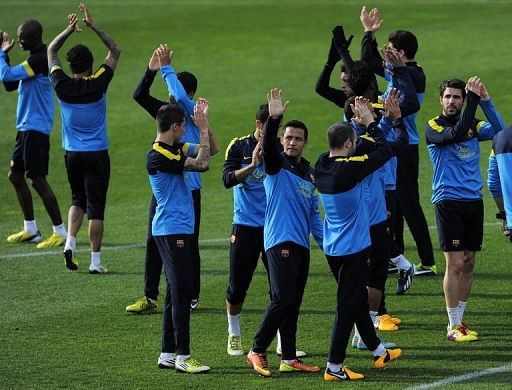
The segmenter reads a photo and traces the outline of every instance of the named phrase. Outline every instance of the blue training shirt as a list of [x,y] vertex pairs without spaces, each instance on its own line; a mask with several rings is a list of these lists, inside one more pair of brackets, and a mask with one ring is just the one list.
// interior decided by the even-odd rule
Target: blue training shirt
[[488,186],[493,198],[503,197],[505,213],[506,213],[507,229],[512,230],[512,146],[512,126],[500,132],[494,137],[492,147],[491,154],[489,159],[488,178]]
[[147,154],[147,170],[152,191],[157,203],[155,215],[152,222],[152,236],[159,236],[179,234],[193,234],[195,222],[193,202],[191,191],[187,186],[183,175],[186,158],[193,155],[196,144],[181,143],[174,145],[169,145],[162,142],[155,142],[152,148]]
[[254,171],[241,182],[238,182],[234,172],[251,164],[252,160],[252,154],[257,144],[253,134],[238,138],[234,138],[227,147],[223,167],[222,177],[223,183],[226,188],[233,188],[233,224],[255,227],[263,227],[265,220],[266,197],[264,185],[264,180],[266,176],[263,163],[259,164]]
[[[460,118],[451,118],[441,115],[432,119],[426,124],[425,133],[428,151],[433,165],[432,202],[435,204],[443,200],[477,200],[482,199],[482,181],[479,162],[480,153],[479,142],[492,139],[498,132],[504,128],[504,123],[491,100],[481,102],[479,96],[469,91],[466,98],[466,106]],[[479,103],[489,123],[474,118]]]
[[[165,65],[160,68],[161,74],[168,88],[168,92],[175,100],[178,106],[184,110],[186,119],[185,131],[181,140],[182,142],[198,144],[200,143],[200,130],[195,125],[191,118],[193,116],[195,103],[187,94],[183,86],[177,77],[175,69],[170,65]],[[190,190],[196,190],[202,187],[201,177],[199,172],[185,172],[185,179]]]
[[265,251],[283,242],[293,242],[306,248],[310,248],[309,237],[311,233],[320,247],[322,247],[323,235],[323,229],[318,208],[318,196],[315,192],[315,187],[311,168],[308,162],[302,158],[298,164],[295,157],[288,157],[279,147],[277,135],[280,120],[269,117],[266,123],[266,129],[264,139],[264,159],[266,175],[264,184],[267,201],[265,213],[264,236]]
[[60,63],[53,63],[50,69],[51,80],[58,97],[61,109],[62,131],[62,147],[67,151],[80,152],[101,151],[109,148],[106,118],[106,94],[108,86],[114,74],[112,70],[108,65],[102,64],[95,73],[90,76],[77,79],[70,77],[63,72]]
[[[48,78],[48,68],[46,46],[42,45],[41,47],[31,52],[27,60],[13,67],[9,66],[9,59],[6,53],[0,49],[0,79],[6,86],[6,90],[18,89],[18,100],[16,118],[16,128],[20,131],[27,131],[32,130],[48,135],[51,133],[54,117],[54,110],[51,84]],[[9,83],[13,88],[8,87]]]

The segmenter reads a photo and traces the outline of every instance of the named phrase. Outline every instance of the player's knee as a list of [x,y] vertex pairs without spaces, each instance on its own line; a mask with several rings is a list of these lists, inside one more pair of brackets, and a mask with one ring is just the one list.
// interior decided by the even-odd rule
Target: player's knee
[[238,291],[230,287],[229,286],[226,292],[226,300],[232,305],[237,305],[245,301],[246,293],[245,291]]
[[45,195],[49,193],[49,186],[47,182],[45,177],[39,177],[35,178],[31,178],[31,184],[34,189],[41,195]]
[[14,187],[20,187],[25,179],[24,180],[24,175],[18,172],[13,172],[11,169],[8,173],[8,178]]

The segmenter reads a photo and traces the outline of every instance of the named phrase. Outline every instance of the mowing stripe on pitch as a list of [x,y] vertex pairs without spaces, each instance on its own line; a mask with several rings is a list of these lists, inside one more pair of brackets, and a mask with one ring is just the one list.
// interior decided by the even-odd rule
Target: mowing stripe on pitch
[[441,380],[435,382],[427,383],[416,386],[411,387],[405,390],[422,390],[429,389],[442,386],[466,381],[480,377],[505,372],[512,371],[512,363],[504,366],[492,368],[480,371],[477,371],[458,376],[451,377]]
[[[8,259],[28,257],[37,257],[56,254],[62,254],[62,251],[40,251],[36,252],[20,253],[16,254],[0,255],[0,260],[4,259]],[[102,247],[101,251],[116,250],[124,250],[140,248],[144,248],[146,244],[125,244],[127,245],[109,246]],[[199,243],[202,244],[228,242],[228,238],[214,238],[212,239],[208,239],[200,240]],[[89,252],[89,247],[87,246],[86,248],[77,250],[77,253],[85,252]],[[483,226],[495,225],[499,224],[499,222],[486,222]],[[431,230],[436,229],[436,225],[427,227]],[[409,230],[407,226],[404,230]]]
[[[63,250],[55,251],[57,250],[48,251],[40,250],[36,252],[21,253],[5,255],[0,255],[0,260],[9,259],[21,258],[28,257],[38,257],[50,255],[62,255]],[[101,251],[116,250],[125,250],[141,248],[145,248],[146,244],[125,244],[127,245],[107,246],[101,247]],[[209,244],[214,243],[229,242],[229,238],[215,238],[213,239],[198,240],[200,244]],[[77,253],[86,252],[90,252],[89,246],[83,247],[85,248],[76,250]],[[31,245],[29,244],[22,244],[25,245]]]

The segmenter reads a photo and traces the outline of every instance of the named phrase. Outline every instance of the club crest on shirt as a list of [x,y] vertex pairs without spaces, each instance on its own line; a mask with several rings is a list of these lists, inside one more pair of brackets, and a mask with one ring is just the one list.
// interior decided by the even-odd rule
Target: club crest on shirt
[[183,248],[185,244],[184,241],[185,240],[178,240],[177,239],[176,244],[178,248]]
[[474,133],[473,129],[470,128],[467,133],[466,136],[467,139],[471,139],[472,138]]
[[460,245],[460,240],[452,240],[452,245],[455,247],[459,247]]
[[285,257],[286,258],[290,256],[290,250],[286,249],[282,249],[281,253],[281,257]]
[[236,235],[231,235],[230,240],[231,243],[234,244],[236,240]]
[[266,174],[264,170],[260,168],[257,168],[247,177],[246,182],[255,183],[262,183],[264,180],[266,176]]
[[298,190],[302,195],[308,199],[310,199],[312,196],[314,188],[311,184],[303,182],[300,182],[298,188],[299,186]]
[[469,147],[467,146],[462,145],[458,145],[457,148],[457,156],[462,159],[468,159],[473,158],[476,154],[476,152]]

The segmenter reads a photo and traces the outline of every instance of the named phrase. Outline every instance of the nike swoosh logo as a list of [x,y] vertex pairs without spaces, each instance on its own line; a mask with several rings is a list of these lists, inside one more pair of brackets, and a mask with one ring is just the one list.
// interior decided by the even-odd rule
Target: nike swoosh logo
[[251,159],[251,157],[244,157],[244,161],[245,160]]

